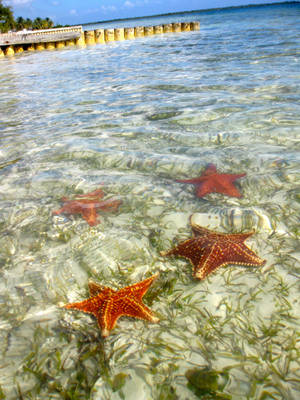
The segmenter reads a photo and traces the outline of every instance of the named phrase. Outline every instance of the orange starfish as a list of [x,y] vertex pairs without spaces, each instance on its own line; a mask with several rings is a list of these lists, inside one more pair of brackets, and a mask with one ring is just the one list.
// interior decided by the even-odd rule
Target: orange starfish
[[194,184],[196,187],[196,196],[200,198],[208,194],[215,192],[234,197],[242,197],[241,193],[238,190],[234,185],[234,181],[246,175],[245,173],[239,174],[220,174],[218,173],[214,164],[209,164],[205,170],[200,177],[185,180],[177,179],[176,181],[181,183],[185,183]]
[[168,251],[160,253],[164,256],[177,255],[190,260],[194,267],[193,276],[198,279],[203,279],[208,275],[220,267],[230,264],[234,264],[248,266],[261,266],[266,263],[243,243],[249,237],[254,234],[254,231],[236,234],[227,234],[215,232],[191,223],[193,233],[193,237],[179,244],[174,248]]
[[96,317],[103,337],[107,337],[112,329],[113,329],[118,319],[122,316],[127,316],[150,321],[154,323],[159,322],[159,319],[153,315],[153,313],[146,305],[142,303],[142,299],[152,283],[157,278],[158,273],[145,280],[124,288],[117,291],[90,281],[89,284],[90,298],[81,302],[67,304],[62,307],[69,309],[74,309],[82,311],[86,313],[92,314]]
[[99,201],[103,198],[104,194],[100,188],[94,191],[86,194],[80,195],[76,195],[73,200],[64,197],[62,200],[64,203],[62,208],[56,211],[53,211],[53,215],[58,215],[62,213],[69,214],[80,214],[87,221],[90,226],[94,226],[100,223],[99,222],[96,210],[109,211],[113,211],[117,210],[122,201],[118,200],[114,200],[110,199],[102,201]]

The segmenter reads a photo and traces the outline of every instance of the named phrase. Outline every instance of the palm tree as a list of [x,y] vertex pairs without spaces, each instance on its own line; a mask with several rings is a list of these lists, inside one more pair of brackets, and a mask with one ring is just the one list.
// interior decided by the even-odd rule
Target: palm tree
[[37,17],[33,22],[33,29],[42,29],[42,19],[39,17]]
[[19,30],[23,30],[25,27],[25,22],[24,18],[20,16],[20,18],[19,16],[16,20],[16,29]]
[[0,0],[0,31],[2,32],[6,32],[14,28],[15,24],[15,23],[11,7],[8,6],[6,7],[2,5],[2,0]]
[[25,28],[29,30],[30,29],[32,29],[33,25],[33,23],[31,19],[29,18],[27,18],[24,24]]
[[48,17],[43,21],[45,21],[47,26],[46,29],[48,29],[53,28],[54,24],[52,20]]

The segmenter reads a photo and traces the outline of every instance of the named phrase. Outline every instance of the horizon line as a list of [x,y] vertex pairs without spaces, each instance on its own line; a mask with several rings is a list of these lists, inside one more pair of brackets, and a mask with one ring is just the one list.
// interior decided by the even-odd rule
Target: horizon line
[[[81,26],[87,25],[103,23],[107,23],[117,21],[123,21],[135,19],[140,19],[152,17],[158,17],[165,16],[174,15],[182,13],[198,13],[205,12],[222,10],[231,9],[245,8],[258,7],[271,6],[287,4],[295,4],[300,3],[300,0],[294,0],[292,1],[286,1],[269,3],[255,4],[250,3],[246,5],[219,7],[204,9],[185,11],[179,11],[167,13],[148,15],[147,15],[136,17],[118,18],[114,19],[97,21],[79,24],[75,24],[78,25],[83,25]],[[72,26],[74,25],[69,25]]]

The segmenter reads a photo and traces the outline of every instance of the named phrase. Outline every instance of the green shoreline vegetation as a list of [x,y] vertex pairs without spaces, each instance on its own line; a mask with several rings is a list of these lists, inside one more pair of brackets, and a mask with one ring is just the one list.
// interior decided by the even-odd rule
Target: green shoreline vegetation
[[[9,31],[19,31],[24,29],[31,30],[45,29],[49,29],[54,27],[54,22],[48,17],[44,19],[38,17],[33,20],[29,18],[24,19],[24,18],[20,16],[15,19],[12,10],[10,6],[5,6],[2,4],[2,0],[0,0],[0,32],[5,33]],[[55,26],[58,27],[60,26]]]

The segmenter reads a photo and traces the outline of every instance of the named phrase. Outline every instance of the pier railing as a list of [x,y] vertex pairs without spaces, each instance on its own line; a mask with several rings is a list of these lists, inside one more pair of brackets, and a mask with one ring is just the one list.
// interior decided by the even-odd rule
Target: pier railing
[[81,26],[73,26],[75,27],[58,28],[54,29],[50,29],[31,31],[22,31],[4,34],[0,34],[0,46],[15,45],[19,45],[37,43],[42,43],[51,42],[62,41],[79,38],[83,31]]

